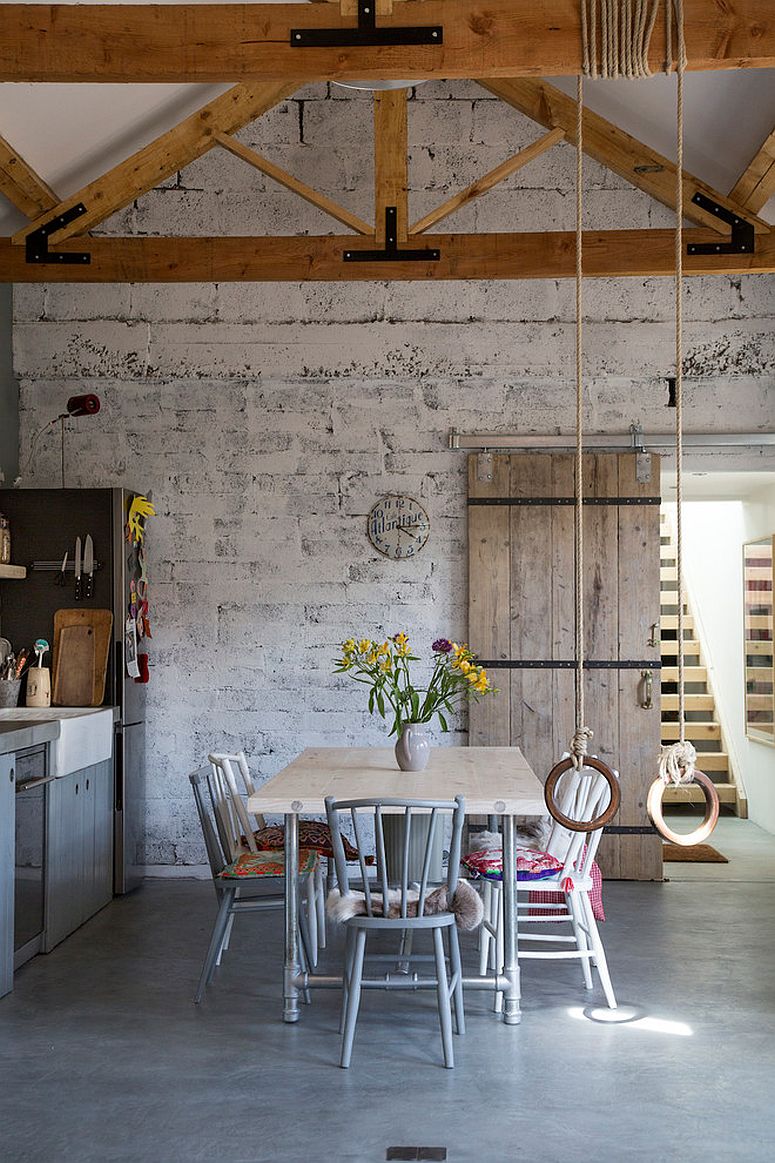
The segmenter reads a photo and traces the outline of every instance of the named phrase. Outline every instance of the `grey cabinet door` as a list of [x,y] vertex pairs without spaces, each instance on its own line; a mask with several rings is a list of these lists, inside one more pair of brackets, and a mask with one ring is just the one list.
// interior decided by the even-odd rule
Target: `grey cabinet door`
[[108,760],[53,781],[49,786],[47,822],[46,899],[46,926],[44,951],[48,952],[108,902],[112,895],[112,761]]
[[79,772],[51,781],[48,791],[47,817],[46,903],[45,951],[49,951],[80,924],[83,874],[82,867],[83,798],[81,792]]
[[112,898],[113,840],[112,814],[113,798],[113,774],[112,761],[108,760],[91,767],[83,772],[86,797],[84,804],[87,812],[90,837],[84,848],[84,854],[86,862],[84,912],[83,921],[100,909]]
[[12,990],[13,982],[14,927],[15,809],[14,755],[0,755],[0,997]]

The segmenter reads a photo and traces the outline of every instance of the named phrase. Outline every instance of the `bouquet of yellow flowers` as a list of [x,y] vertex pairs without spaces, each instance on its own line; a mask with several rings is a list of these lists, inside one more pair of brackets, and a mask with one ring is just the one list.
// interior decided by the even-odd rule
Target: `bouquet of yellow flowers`
[[434,668],[427,687],[416,687],[411,681],[410,664],[419,660],[419,656],[412,654],[407,634],[399,633],[381,642],[366,638],[348,638],[341,646],[342,656],[336,660],[335,673],[348,673],[354,680],[370,687],[368,705],[370,713],[378,712],[383,718],[394,716],[390,734],[399,734],[406,723],[429,723],[437,714],[442,731],[449,730],[446,715],[456,710],[456,705],[467,699],[478,699],[489,693],[498,693],[489,681],[485,668],[476,663],[476,657],[466,643],[462,646],[443,638],[437,639],[432,645]]

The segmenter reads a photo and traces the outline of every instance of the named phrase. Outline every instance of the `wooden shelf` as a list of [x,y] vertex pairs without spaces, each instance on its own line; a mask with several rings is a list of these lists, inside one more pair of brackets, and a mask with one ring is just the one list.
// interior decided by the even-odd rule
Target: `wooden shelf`
[[0,579],[22,579],[26,578],[27,572],[26,567],[9,564],[0,564]]

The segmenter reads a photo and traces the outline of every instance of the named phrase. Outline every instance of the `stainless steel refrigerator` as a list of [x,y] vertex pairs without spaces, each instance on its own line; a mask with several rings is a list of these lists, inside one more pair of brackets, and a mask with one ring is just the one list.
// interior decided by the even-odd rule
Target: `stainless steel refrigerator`
[[[13,562],[27,566],[27,580],[6,584],[0,596],[0,631],[17,651],[42,637],[53,645],[53,621],[55,610],[80,606],[113,610],[113,640],[108,664],[104,704],[117,707],[114,748],[114,892],[125,893],[139,884],[144,863],[145,779],[145,685],[126,675],[124,633],[129,608],[131,582],[138,577],[137,549],[126,541],[125,530],[129,506],[136,492],[124,489],[0,489],[0,511],[10,519]],[[75,538],[80,536],[82,545],[88,533],[93,537],[95,568],[92,594],[75,602],[75,579],[73,569]],[[58,584],[60,567],[66,551],[69,555],[64,585]]]

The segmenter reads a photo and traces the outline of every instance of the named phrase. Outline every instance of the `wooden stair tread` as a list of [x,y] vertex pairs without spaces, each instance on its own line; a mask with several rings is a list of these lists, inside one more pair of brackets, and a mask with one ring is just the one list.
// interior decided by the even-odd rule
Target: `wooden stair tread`
[[[705,795],[703,790],[699,785],[690,784],[666,787],[662,802],[669,803],[696,802],[705,803]],[[737,799],[737,790],[735,784],[727,783],[716,783],[714,786],[721,802],[734,804]]]
[[[707,668],[703,666],[684,665],[684,682],[707,682]],[[661,667],[661,681],[664,683],[675,683],[679,681],[679,670],[677,665],[669,665]]]
[[[685,724],[685,736],[692,742],[704,739],[720,739],[721,733],[720,724],[716,722],[693,722]],[[661,723],[662,742],[675,742],[679,737],[679,723]]]

